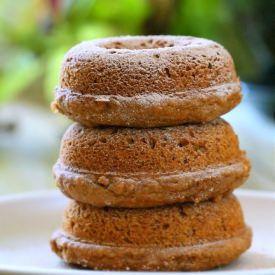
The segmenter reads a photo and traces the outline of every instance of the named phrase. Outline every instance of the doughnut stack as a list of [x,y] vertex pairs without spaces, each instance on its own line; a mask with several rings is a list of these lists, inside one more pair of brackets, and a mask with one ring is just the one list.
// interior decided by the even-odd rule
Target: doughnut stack
[[54,173],[58,187],[67,196],[72,199],[64,213],[62,228],[54,233],[51,240],[51,249],[67,263],[93,269],[108,270],[160,270],[175,271],[204,270],[224,265],[234,260],[250,246],[252,236],[250,228],[246,226],[240,205],[232,191],[243,183],[249,175],[250,165],[244,151],[240,150],[237,137],[229,124],[219,117],[234,108],[241,101],[241,89],[231,56],[222,46],[212,41],[200,38],[180,36],[124,36],[79,43],[66,54],[62,67],[59,85],[56,90],[53,109],[67,116],[76,122],[67,131],[62,139],[59,158],[54,167]]

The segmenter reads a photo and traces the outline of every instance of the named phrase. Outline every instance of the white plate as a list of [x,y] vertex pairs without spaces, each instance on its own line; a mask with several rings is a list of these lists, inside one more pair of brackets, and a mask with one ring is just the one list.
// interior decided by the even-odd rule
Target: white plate
[[[52,232],[60,225],[63,210],[67,202],[63,195],[56,191],[55,191],[8,196],[0,198],[0,273],[3,274],[74,274],[85,275],[106,274],[110,275],[110,272],[98,271],[93,271],[74,269],[66,265],[54,254],[50,251],[49,244],[49,239]],[[243,255],[235,262],[223,268],[205,272],[207,274],[275,274],[275,193],[241,190],[236,192],[243,206],[247,223],[253,228],[254,235],[253,244],[250,250]],[[135,272],[135,275],[143,273],[141,272]],[[132,272],[123,272],[129,274]],[[199,274],[191,272],[190,274]]]

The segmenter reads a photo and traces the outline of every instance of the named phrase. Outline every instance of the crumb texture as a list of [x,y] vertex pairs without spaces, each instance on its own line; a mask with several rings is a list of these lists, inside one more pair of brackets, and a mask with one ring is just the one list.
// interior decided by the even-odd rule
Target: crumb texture
[[114,246],[139,246],[143,247],[158,246],[164,247],[177,246],[188,246],[226,239],[236,236],[243,232],[245,227],[242,212],[239,204],[234,196],[230,195],[222,199],[215,201],[209,201],[198,204],[184,204],[161,207],[142,209],[97,208],[90,205],[72,201],[66,211],[63,224],[63,230],[73,236],[80,239],[96,244]]
[[118,94],[126,96],[133,96],[139,94],[151,92],[170,93],[197,88],[203,88],[222,83],[236,82],[237,78],[232,59],[228,52],[220,45],[212,41],[204,39],[191,37],[155,36],[149,36],[147,37],[122,37],[83,42],[70,50],[65,57],[62,68],[60,79],[60,86],[63,88],[68,88],[74,91],[96,95],[114,95]]
[[238,140],[230,125],[222,119],[218,119],[209,123],[162,128],[148,129],[120,128],[105,127],[101,128],[92,128],[84,127],[79,124],[75,124],[68,129],[63,138],[60,151],[60,160],[62,164],[73,167],[93,172],[140,173],[166,173],[178,171],[182,172],[199,170],[211,166],[227,164],[233,163],[242,157],[242,153],[239,148]]

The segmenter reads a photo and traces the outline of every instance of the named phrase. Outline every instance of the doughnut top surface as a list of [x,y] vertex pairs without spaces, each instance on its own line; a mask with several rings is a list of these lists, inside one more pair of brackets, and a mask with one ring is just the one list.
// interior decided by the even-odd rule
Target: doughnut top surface
[[70,50],[65,57],[61,71],[60,82],[60,87],[85,94],[100,95],[114,95],[131,96],[150,93],[154,92],[164,94],[168,94],[218,85],[224,83],[238,82],[232,59],[229,53],[220,45],[212,41],[206,39],[183,36],[124,36],[120,37],[108,38],[83,42],[77,45]]
[[75,124],[68,129],[63,138],[60,151],[60,163],[75,170],[79,169],[86,172],[121,173],[131,174],[138,173],[156,173],[185,172],[234,163],[243,159],[243,153],[239,148],[237,137],[229,124],[221,118],[207,123],[181,126],[146,129],[108,127],[90,128]]

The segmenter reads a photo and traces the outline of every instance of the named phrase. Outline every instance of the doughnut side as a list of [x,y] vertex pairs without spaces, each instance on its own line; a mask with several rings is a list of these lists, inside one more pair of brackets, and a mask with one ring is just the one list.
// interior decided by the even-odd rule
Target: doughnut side
[[248,161],[245,157],[239,162],[228,165],[208,168],[192,172],[182,172],[166,174],[120,175],[101,173],[83,173],[78,170],[74,171],[69,167],[66,167],[59,163],[55,165],[54,170],[56,182],[60,190],[68,197],[84,203],[88,203],[98,207],[103,207],[107,206],[114,207],[124,207],[137,208],[157,206],[183,202],[192,202],[196,203],[221,196],[233,190],[243,184],[249,175],[250,166]]
[[228,112],[236,106],[241,101],[242,95],[239,81],[234,83],[222,84],[208,88],[201,89],[198,94],[198,90],[190,90],[169,95],[154,92],[141,95],[132,96],[110,95],[97,95],[85,94],[62,88],[57,88],[55,94],[55,100],[52,104],[52,109],[65,115],[73,120],[89,127],[101,125],[117,126],[138,127],[143,128],[149,127],[170,126],[193,122],[206,122],[214,119]]
[[100,245],[114,246],[141,247],[160,247],[188,246],[226,239],[239,235],[245,228],[242,211],[238,201],[233,195],[229,195],[214,201],[208,201],[197,204],[182,204],[150,208],[135,209],[125,208],[110,208],[106,207],[102,208],[94,207],[89,204],[83,204],[72,200],[65,212],[63,222],[63,230],[70,235],[85,241]]
[[206,270],[225,265],[235,260],[250,247],[252,235],[250,229],[246,228],[239,236],[220,241],[206,243],[202,245],[197,245],[189,247],[149,248],[118,247],[97,245],[79,240],[74,239],[63,233],[57,232],[52,236],[51,245],[54,252],[67,263],[77,265],[86,268],[106,270],[167,271],[199,271]]
[[211,166],[234,163],[242,157],[243,153],[239,148],[238,139],[230,125],[224,119],[218,119],[204,124],[189,124],[184,126],[146,129],[129,128],[109,127],[91,128],[83,126],[79,124],[73,124],[66,132],[62,140],[60,150],[60,161],[63,165],[89,172],[104,173],[130,174],[141,173],[161,173],[188,172],[195,171]]
[[53,251],[67,263],[77,265],[86,268],[97,270],[117,270],[150,271],[201,271],[223,266],[235,260],[244,252],[249,248],[251,244],[252,234],[250,228],[245,228],[243,232],[238,236],[219,241],[184,247],[176,247],[162,248],[164,247],[149,248],[119,247],[98,245],[73,238],[61,232],[57,232],[52,236],[51,245]]

